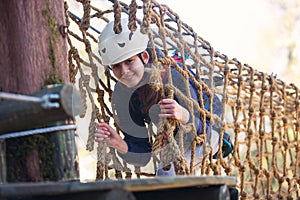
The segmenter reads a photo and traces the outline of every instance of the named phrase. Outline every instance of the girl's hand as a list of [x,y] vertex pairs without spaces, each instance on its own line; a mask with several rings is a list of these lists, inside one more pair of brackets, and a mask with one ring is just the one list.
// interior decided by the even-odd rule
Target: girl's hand
[[120,152],[123,153],[127,153],[128,149],[127,143],[123,140],[119,134],[109,125],[107,123],[101,122],[96,124],[95,137],[95,141],[99,142],[105,140],[103,139],[108,139],[108,145],[116,149]]
[[176,119],[185,124],[188,122],[190,116],[188,110],[187,110],[176,102],[174,99],[163,99],[157,103],[160,105],[161,112],[159,115],[159,117],[163,117]]

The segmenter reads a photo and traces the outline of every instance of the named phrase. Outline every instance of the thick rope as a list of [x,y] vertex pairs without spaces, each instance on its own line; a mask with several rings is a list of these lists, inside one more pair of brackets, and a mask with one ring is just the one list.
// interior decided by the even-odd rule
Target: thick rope
[[[237,177],[239,184],[240,199],[277,198],[297,199],[300,195],[296,188],[300,188],[299,179],[299,142],[300,120],[299,95],[298,88],[292,84],[287,84],[271,75],[259,72],[235,59],[230,59],[225,55],[215,51],[209,43],[195,33],[192,28],[180,20],[179,16],[167,6],[163,6],[153,0],[132,0],[129,6],[120,1],[114,1],[114,5],[107,9],[101,9],[92,5],[90,0],[80,1],[83,5],[83,16],[81,21],[66,11],[70,9],[65,2],[66,22],[68,29],[67,39],[69,48],[68,55],[70,81],[78,86],[84,101],[85,109],[81,117],[88,117],[91,121],[88,128],[89,133],[86,147],[88,151],[94,151],[94,146],[98,145],[97,179],[110,179],[112,169],[115,178],[131,178],[134,174],[138,177],[147,176],[154,176],[158,161],[169,162],[174,162],[177,174],[192,174],[199,169],[201,174],[233,175]],[[210,98],[210,111],[204,110],[204,100],[200,94],[198,102],[190,99],[189,95],[183,96],[170,82],[168,88],[175,94],[179,96],[193,109],[200,113],[200,117],[204,122],[207,118],[211,124],[220,123],[220,139],[224,136],[225,131],[230,132],[234,149],[230,157],[222,158],[221,152],[218,159],[213,159],[211,149],[206,146],[203,160],[197,168],[193,168],[195,157],[195,146],[206,142],[205,132],[202,136],[196,136],[192,144],[192,153],[190,163],[186,163],[183,154],[183,145],[182,138],[186,132],[196,133],[192,124],[180,125],[171,120],[161,124],[158,129],[157,135],[150,138],[155,153],[157,147],[159,154],[164,141],[163,133],[167,134],[167,140],[173,152],[165,151],[160,159],[153,155],[153,162],[149,163],[154,171],[146,171],[142,168],[132,168],[118,157],[113,149],[108,148],[105,143],[95,144],[94,139],[95,121],[100,121],[110,122],[114,112],[111,107],[111,98],[114,85],[116,81],[109,69],[101,65],[101,61],[96,53],[98,33],[90,33],[91,18],[95,18],[102,23],[108,22],[114,14],[116,33],[121,31],[120,20],[122,9],[127,9],[129,14],[129,30],[135,30],[139,10],[142,15],[141,31],[149,36],[151,46],[154,57],[154,66],[152,81],[152,86],[158,90],[163,87],[159,78],[164,65],[168,67],[173,66],[186,80],[190,79],[199,91],[205,90]],[[218,117],[212,113],[213,108],[212,103],[214,94],[220,96],[222,101],[222,116]],[[184,61],[182,69],[169,55],[174,50],[178,50],[181,55],[189,55],[191,59]],[[179,127],[180,140],[177,144],[172,135],[175,126]],[[223,79],[223,85],[217,86],[213,79],[214,75],[221,75]],[[161,49],[165,56],[158,59],[154,49],[155,45]],[[188,72],[188,68],[195,70],[196,78]],[[219,153],[222,149],[222,140],[219,141]],[[114,125],[119,133],[122,134],[114,121]],[[202,82],[203,77],[207,78],[208,82]],[[93,109],[89,112],[88,105]]]

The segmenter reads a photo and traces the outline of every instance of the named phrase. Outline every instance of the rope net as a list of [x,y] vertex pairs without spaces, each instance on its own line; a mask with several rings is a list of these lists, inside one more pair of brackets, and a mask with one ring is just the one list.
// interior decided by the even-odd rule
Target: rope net
[[[111,2],[83,0],[77,2],[69,0],[65,2],[66,18],[68,29],[68,54],[70,81],[78,87],[84,100],[85,109],[81,117],[90,119],[86,148],[89,151],[97,150],[97,180],[118,178],[135,178],[155,176],[158,162],[174,162],[177,174],[192,175],[220,175],[237,176],[240,199],[260,199],[285,198],[290,199],[299,198],[299,119],[299,96],[298,88],[293,84],[288,84],[268,74],[257,71],[251,67],[214,50],[210,43],[199,36],[166,5],[161,5],[153,0],[132,0],[130,5],[120,1]],[[159,59],[153,50],[154,73],[153,86],[159,88],[163,88],[170,97],[175,93],[180,96],[180,91],[172,86],[172,79],[163,87],[160,81],[159,75],[164,66],[173,66],[184,78],[186,82],[190,79],[199,91],[205,90],[210,96],[211,111],[213,104],[213,95],[217,95],[222,101],[222,115],[218,116],[204,108],[203,99],[199,98],[199,104],[195,103],[189,95],[181,97],[192,107],[198,109],[201,119],[209,119],[212,124],[219,124],[219,132],[221,139],[225,131],[230,134],[234,150],[226,159],[219,155],[215,160],[212,151],[206,143],[206,134],[195,136],[192,145],[191,159],[188,163],[184,157],[182,135],[187,132],[195,132],[192,124],[180,125],[179,135],[181,139],[176,143],[172,134],[177,122],[171,119],[159,124],[156,135],[151,137],[154,148],[161,145],[163,130],[167,130],[169,149],[166,151],[157,149],[158,154],[153,153],[152,159],[146,167],[139,167],[128,164],[118,156],[115,150],[107,146],[106,141],[98,143],[94,142],[95,121],[104,121],[115,127],[122,136],[122,133],[114,120],[111,99],[116,80],[110,70],[102,65],[98,52],[97,39],[103,28],[109,21],[115,20],[115,31],[121,31],[119,25],[121,17],[129,17],[129,30],[135,30],[137,22],[141,24],[141,32],[149,35],[151,49],[157,47],[162,50],[164,56]],[[200,164],[194,167],[195,147],[200,144],[204,146],[203,158]],[[176,50],[182,57],[189,54],[189,59],[183,60],[181,68],[170,55]],[[197,74],[195,76],[187,69],[191,69]],[[221,150],[222,140],[220,139],[219,150]],[[72,12],[76,7],[76,15]]]

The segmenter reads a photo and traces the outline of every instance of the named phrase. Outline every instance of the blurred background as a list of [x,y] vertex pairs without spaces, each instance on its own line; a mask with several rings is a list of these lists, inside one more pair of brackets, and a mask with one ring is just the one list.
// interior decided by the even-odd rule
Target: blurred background
[[300,0],[200,0],[196,1],[190,0],[179,1],[165,0],[157,0],[159,3],[168,5],[183,21],[193,28],[196,33],[205,40],[209,42],[214,49],[219,52],[226,55],[230,58],[236,58],[241,62],[247,64],[256,69],[263,72],[277,74],[278,78],[288,83],[293,83],[299,87],[300,69]]

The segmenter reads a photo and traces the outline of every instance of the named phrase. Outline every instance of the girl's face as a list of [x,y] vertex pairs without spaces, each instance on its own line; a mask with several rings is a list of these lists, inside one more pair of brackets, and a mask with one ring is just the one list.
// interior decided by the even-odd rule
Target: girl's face
[[[130,88],[137,86],[140,81],[142,80],[144,73],[144,65],[139,56],[137,55],[130,57],[126,60],[111,66],[113,72],[115,76],[119,81],[125,85]],[[145,64],[148,63],[149,59],[149,54],[145,51],[141,53],[141,58],[143,59]]]

